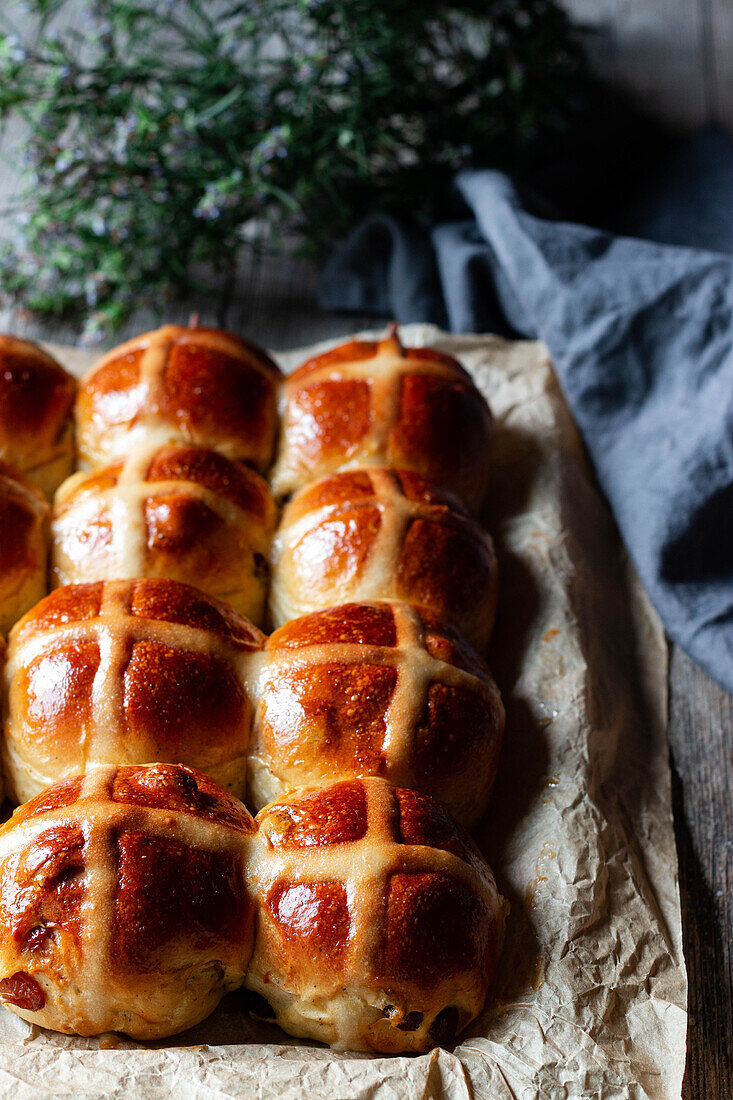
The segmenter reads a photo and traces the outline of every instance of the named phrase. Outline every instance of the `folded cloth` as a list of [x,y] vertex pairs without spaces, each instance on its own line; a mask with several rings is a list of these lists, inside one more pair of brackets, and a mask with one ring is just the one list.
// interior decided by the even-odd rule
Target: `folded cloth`
[[[539,219],[524,210],[513,186],[500,172],[462,172],[455,181],[474,218],[433,228],[431,237],[447,316],[452,331],[497,330],[500,309],[504,328],[543,339],[549,347],[561,385],[640,576],[670,635],[729,690],[733,690],[733,261],[727,254],[620,236],[578,225]],[[644,213],[652,236],[675,235],[682,241],[700,239],[733,251],[730,181],[733,177],[733,142],[714,137],[712,159],[699,150],[707,134],[691,149],[701,167],[690,175],[688,157],[655,203],[650,197]],[[352,240],[324,268],[322,301],[339,306],[333,287],[349,285],[351,307],[360,308]],[[442,320],[409,312],[411,274],[402,257],[403,282],[393,278],[386,300],[399,320]],[[706,163],[719,194],[721,223],[717,235],[702,178]],[[368,270],[369,223],[360,228],[358,265]],[[404,246],[399,224],[391,220],[388,235]],[[685,174],[700,202],[691,201]]]

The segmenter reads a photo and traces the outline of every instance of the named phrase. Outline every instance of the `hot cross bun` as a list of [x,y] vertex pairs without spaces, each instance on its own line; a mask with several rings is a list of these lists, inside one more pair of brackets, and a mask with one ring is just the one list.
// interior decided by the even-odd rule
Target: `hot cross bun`
[[504,725],[504,710],[498,690],[485,664],[457,633],[441,624],[431,612],[394,601],[342,605],[304,616],[284,625],[268,638],[264,651],[253,655],[249,662],[250,692],[256,700],[256,713],[248,763],[249,800],[257,809],[291,787],[352,776],[381,775],[394,783],[422,790],[444,802],[460,824],[472,829],[485,811],[495,773]]
[[169,325],[137,337],[109,351],[81,382],[76,406],[77,438],[80,455],[90,466],[107,463],[128,454],[137,443],[165,443],[175,441],[211,447],[231,458],[244,460],[263,473],[272,461],[277,425],[277,390],[281,376],[278,366],[262,350],[232,334],[214,329]]
[[321,1040],[336,1047],[392,1053],[420,1051],[449,1043],[481,1011],[493,974],[503,932],[505,903],[499,895],[491,871],[471,840],[435,801],[412,790],[397,789],[384,780],[374,777],[295,791],[267,806],[257,817],[258,833],[247,875],[259,904],[255,949],[244,984],[257,996],[250,1006],[254,1014],[273,1019],[291,1035]]
[[49,506],[43,494],[26,478],[12,467],[0,461],[0,634],[7,634],[14,623],[45,595],[46,587]]
[[436,488],[415,472],[375,466],[333,474],[301,490],[286,507],[273,545],[270,605],[272,623],[277,627],[292,618],[317,609],[349,601],[395,598],[427,607],[440,618],[456,625],[473,644],[484,646],[490,635],[496,608],[497,568],[492,539],[453,494]]
[[51,496],[61,481],[72,472],[74,461],[73,408],[76,382],[53,357],[33,343],[7,335],[0,335],[0,459],[20,471],[47,496]]
[[162,576],[194,584],[212,596],[230,603],[236,610],[260,626],[264,613],[268,574],[267,559],[278,513],[266,482],[250,468],[209,449],[180,444],[157,445],[136,447],[124,461],[73,476],[57,490],[52,521],[52,580],[55,585],[107,579]]
[[239,795],[244,795],[251,709],[244,687],[242,666],[245,654],[262,646],[263,634],[232,609],[192,587],[165,578],[71,585],[53,591],[12,629],[5,672],[3,759],[9,795],[23,802],[51,782],[83,771],[90,764],[142,763],[165,760],[196,766]]
[[353,340],[307,361],[287,379],[283,389],[281,434],[278,454],[271,481],[276,497],[288,496],[312,481],[345,466],[380,464],[414,470],[436,484],[454,491],[472,507],[477,507],[486,491],[492,418],[486,401],[464,369],[453,357],[429,348],[404,348],[393,333],[379,343]]
[[157,1039],[180,1031],[208,1016],[225,992],[240,986],[253,948],[254,906],[244,883],[244,850],[253,833],[253,821],[244,807],[203,774],[182,766],[158,763],[150,766],[96,767],[81,776],[58,783],[18,809],[0,832],[0,1002],[27,1021],[62,1032],[89,1035],[115,1030],[139,1039]]

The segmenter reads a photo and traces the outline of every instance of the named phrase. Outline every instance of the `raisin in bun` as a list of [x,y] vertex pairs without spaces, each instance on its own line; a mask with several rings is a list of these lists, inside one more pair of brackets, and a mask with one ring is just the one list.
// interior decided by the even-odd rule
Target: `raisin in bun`
[[267,559],[278,513],[266,481],[247,466],[208,449],[181,444],[155,445],[138,445],[124,461],[73,476],[60,487],[55,498],[52,523],[52,583],[56,585],[117,578],[167,577],[195,585],[209,594],[228,603],[259,626],[264,615],[268,573]]
[[471,840],[433,799],[373,777],[292,792],[266,807],[257,818],[258,831],[247,876],[259,903],[255,949],[244,983],[255,995],[249,1009],[262,1018],[272,1018],[291,1035],[320,1040],[343,1049],[399,1053],[424,1050],[449,1043],[481,1011],[491,982],[503,932],[505,907],[488,866]]
[[299,491],[286,507],[273,545],[270,608],[274,627],[310,611],[349,601],[396,598],[431,609],[439,618],[454,623],[475,646],[485,646],[495,617],[498,568],[491,538],[453,494],[430,485],[419,473],[376,466],[333,474]]
[[239,796],[245,791],[247,749],[253,713],[244,688],[242,665],[247,653],[260,647],[264,639],[260,632],[232,609],[192,587],[164,578],[71,585],[55,590],[26,615],[11,631],[4,677],[4,713],[3,762],[9,796],[21,802],[38,793],[46,784],[81,772],[91,764],[145,763],[159,761],[181,762],[202,770]]
[[0,833],[0,1003],[29,1022],[69,1034],[90,1035],[119,1030],[137,1039],[159,1039],[188,1028],[208,1016],[225,992],[241,985],[253,947],[254,905],[244,884],[244,851],[253,836],[253,821],[243,805],[202,774],[178,765],[155,764],[148,766],[99,767],[50,787],[16,812]]
[[457,633],[440,623],[429,611],[395,601],[343,605],[304,616],[286,624],[268,638],[264,651],[252,655],[249,662],[250,692],[257,704],[248,763],[249,803],[258,808],[292,787],[356,776],[381,775],[397,785],[417,788],[444,802],[460,824],[473,829],[485,810],[496,770],[504,725],[504,710],[498,689],[486,665]]
[[273,492],[281,499],[311,482],[342,467],[381,464],[414,470],[438,485],[452,490],[472,507],[479,506],[487,485],[492,417],[485,400],[457,359],[429,348],[403,348],[394,332],[378,343],[353,340],[307,361],[285,381],[281,406],[282,424],[278,455],[272,477]]
[[75,453],[73,425],[73,409],[76,381],[53,357],[33,343],[7,335],[0,335],[0,460],[10,464],[22,473],[48,497],[73,469]]
[[45,595],[46,588],[49,506],[42,492],[14,468],[0,461],[0,634],[7,634],[14,623]]
[[107,463],[128,454],[138,442],[162,444],[175,441],[211,447],[231,458],[242,459],[263,473],[271,463],[277,427],[277,389],[281,376],[278,367],[262,350],[232,334],[214,329],[169,325],[137,337],[109,351],[81,382],[76,405],[77,437],[80,457],[91,466]]

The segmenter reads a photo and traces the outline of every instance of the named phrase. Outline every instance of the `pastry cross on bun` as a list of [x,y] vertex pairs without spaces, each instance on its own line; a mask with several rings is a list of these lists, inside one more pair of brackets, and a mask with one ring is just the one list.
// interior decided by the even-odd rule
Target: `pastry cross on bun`
[[52,578],[55,585],[107,579],[164,576],[195,585],[216,598],[230,602],[235,609],[259,625],[263,619],[268,573],[267,559],[278,513],[266,482],[250,468],[209,449],[180,444],[137,446],[124,461],[73,476],[60,487],[55,498],[52,525]]
[[257,817],[258,832],[247,874],[259,903],[255,949],[244,984],[257,996],[249,1005],[254,1014],[275,1020],[288,1034],[325,1041],[335,1047],[395,1053],[424,1050],[449,1043],[481,1010],[492,978],[503,932],[505,906],[490,870],[472,841],[433,799],[373,777],[291,792],[265,808]]
[[194,1025],[210,1013],[224,993],[241,985],[253,947],[254,907],[244,883],[245,849],[253,833],[253,821],[244,807],[204,775],[179,765],[157,764],[145,767],[99,767],[53,786],[19,809],[0,831],[0,1003],[31,1023],[82,1036],[120,1030],[137,1039],[159,1039]]
[[232,334],[214,329],[169,325],[137,337],[107,353],[80,383],[76,408],[78,448],[81,458],[92,467],[125,456],[138,442],[159,443],[178,441],[214,448],[229,457],[244,460],[263,473],[271,463],[277,428],[276,395],[281,376],[278,366],[262,350]]
[[144,763],[155,761],[183,762],[204,771],[238,795],[244,795],[251,708],[244,689],[243,656],[263,645],[263,634],[232,609],[192,587],[167,579],[147,579],[66,586],[53,591],[12,629],[5,672],[3,760],[9,796],[23,802],[51,782],[82,772],[90,764]]
[[288,377],[283,388],[282,425],[278,455],[271,478],[276,498],[286,497],[312,481],[345,466],[380,464],[414,470],[438,485],[453,490],[472,507],[478,507],[485,492],[489,470],[489,447],[492,419],[487,403],[457,359],[433,349],[402,347],[394,327],[387,338],[377,342],[353,340],[309,360]]
[[459,823],[472,829],[485,811],[496,770],[504,725],[504,710],[498,689],[486,665],[457,633],[440,623],[431,612],[394,601],[342,605],[307,615],[286,624],[270,636],[263,652],[253,654],[248,663],[251,696],[258,701],[248,763],[249,802],[257,809],[292,787],[354,776],[381,775],[398,785],[417,788],[444,802]]
[[40,490],[12,467],[0,461],[0,634],[6,634],[15,622],[43,597],[46,591],[47,550],[49,505]]
[[441,619],[454,623],[475,645],[484,646],[490,636],[496,608],[497,568],[492,539],[453,494],[430,485],[419,473],[376,466],[333,474],[299,491],[286,507],[273,545],[270,605],[271,619],[276,627],[301,614],[346,601],[397,598],[429,608]]
[[0,335],[0,459],[18,469],[47,496],[51,496],[61,481],[72,472],[74,461],[73,409],[76,381],[53,357],[33,343],[7,335]]

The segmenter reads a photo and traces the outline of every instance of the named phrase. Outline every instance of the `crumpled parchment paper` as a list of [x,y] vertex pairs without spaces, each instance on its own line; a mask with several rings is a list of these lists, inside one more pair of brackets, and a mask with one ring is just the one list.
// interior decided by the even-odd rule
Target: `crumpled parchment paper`
[[[154,1098],[307,1097],[456,1100],[678,1099],[685,1059],[686,991],[666,737],[666,650],[661,627],[624,553],[606,507],[598,495],[543,345],[484,337],[449,337],[430,326],[404,327],[404,342],[434,344],[459,356],[487,397],[497,418],[494,471],[484,518],[497,543],[500,567],[499,614],[488,656],[507,705],[507,731],[492,806],[477,838],[512,906],[494,999],[455,1049],[412,1057],[350,1055],[290,1039],[274,1027],[250,1022],[234,993],[198,1028],[159,1044],[140,1044],[118,1037],[88,1040],[53,1035],[0,1011],[0,1094],[18,1100],[47,1095]],[[79,374],[95,360],[93,352],[54,348],[62,361]],[[311,349],[277,356],[285,367],[293,366],[312,353]]]

